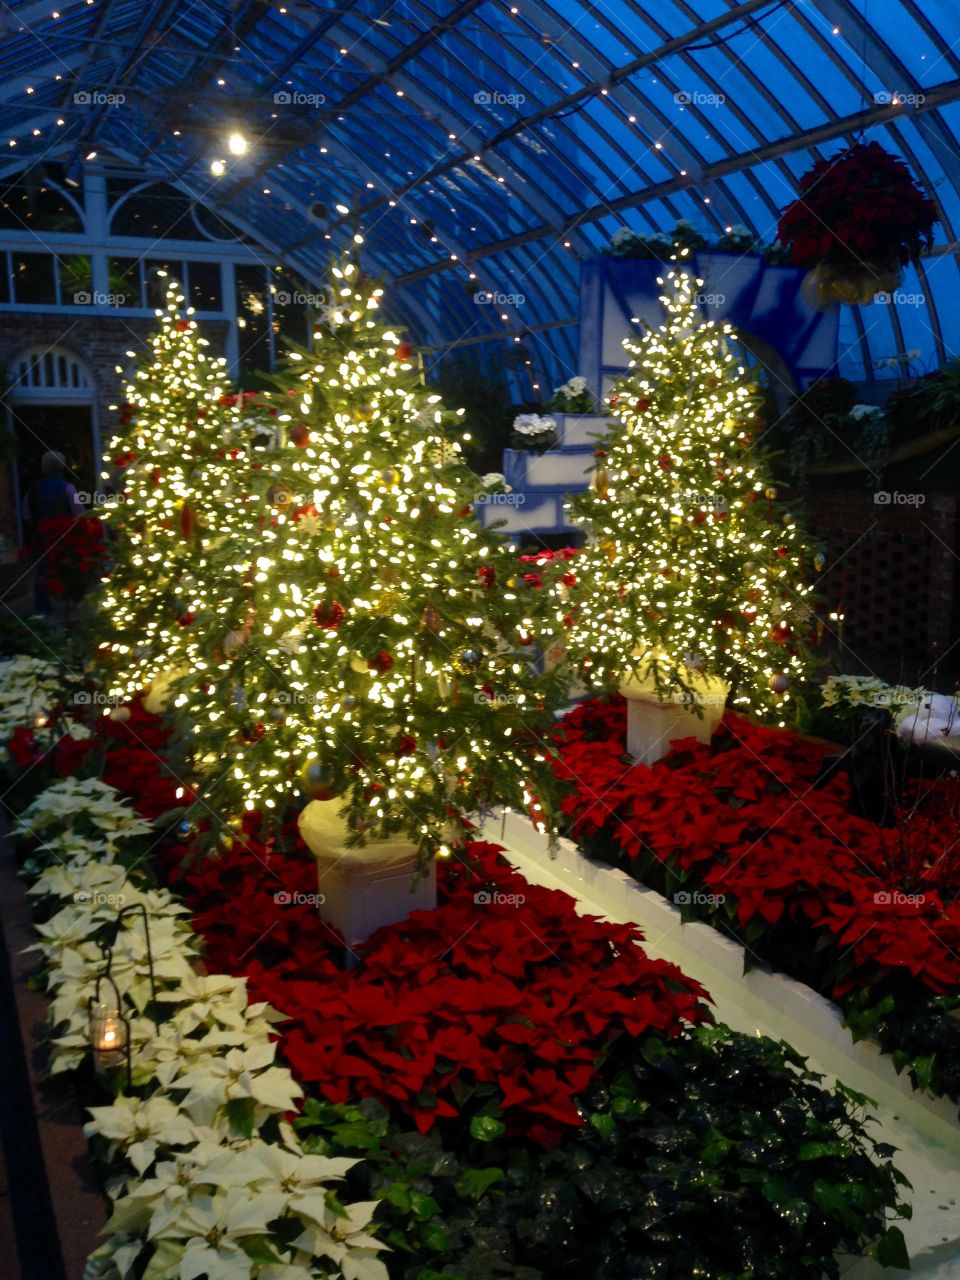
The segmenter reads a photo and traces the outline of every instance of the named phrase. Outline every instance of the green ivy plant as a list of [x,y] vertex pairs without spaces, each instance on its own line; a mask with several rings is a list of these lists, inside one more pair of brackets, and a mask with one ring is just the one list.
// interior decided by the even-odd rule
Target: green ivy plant
[[376,1100],[341,1107],[311,1098],[295,1123],[307,1148],[323,1154],[361,1156],[349,1194],[380,1198],[380,1234],[394,1250],[387,1258],[393,1280],[585,1280],[661,1280],[700,1275],[716,1280],[814,1280],[839,1276],[838,1254],[869,1252],[884,1265],[909,1266],[901,1230],[886,1218],[911,1216],[900,1195],[907,1182],[891,1163],[893,1148],[876,1142],[867,1131],[867,1098],[841,1086],[826,1092],[795,1049],[762,1037],[748,1037],[721,1026],[697,1028],[670,1042],[653,1035],[639,1044],[622,1039],[580,1104],[585,1124],[548,1152],[513,1133],[482,1091],[466,1093],[463,1115],[424,1135],[390,1116]]

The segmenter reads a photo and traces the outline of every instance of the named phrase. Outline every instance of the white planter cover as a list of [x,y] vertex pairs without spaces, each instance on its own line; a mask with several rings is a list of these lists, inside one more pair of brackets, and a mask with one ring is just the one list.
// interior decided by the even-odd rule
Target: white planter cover
[[691,671],[688,679],[694,694],[679,691],[672,697],[662,700],[651,676],[632,671],[621,681],[620,691],[628,703],[627,731],[627,752],[640,763],[651,764],[668,753],[671,741],[686,737],[693,737],[707,744],[720,723],[730,689],[729,684],[719,678]]
[[415,882],[417,853],[415,845],[402,836],[371,842],[361,847],[347,847],[347,827],[339,814],[340,801],[312,800],[298,818],[299,832],[318,862],[318,909],[322,918],[341,932],[348,947],[362,943],[379,928],[402,921],[414,910],[436,908],[436,865]]

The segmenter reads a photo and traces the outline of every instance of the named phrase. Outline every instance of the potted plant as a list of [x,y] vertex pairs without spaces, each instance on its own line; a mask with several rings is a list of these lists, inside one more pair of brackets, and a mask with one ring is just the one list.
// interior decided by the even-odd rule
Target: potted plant
[[552,411],[568,414],[580,414],[591,413],[594,408],[594,398],[588,387],[586,378],[576,374],[559,387],[555,388],[546,407]]
[[792,264],[810,269],[811,293],[821,305],[839,302],[858,304],[870,302],[876,294],[897,288],[905,265],[917,262],[922,251],[931,245],[933,228],[938,220],[935,206],[917,184],[905,163],[875,142],[857,143],[832,157],[818,160],[800,181],[798,197],[782,212],[778,227],[779,241],[789,248]]
[[558,442],[557,423],[552,417],[535,413],[521,413],[514,418],[511,442],[511,448],[540,453],[554,447]]

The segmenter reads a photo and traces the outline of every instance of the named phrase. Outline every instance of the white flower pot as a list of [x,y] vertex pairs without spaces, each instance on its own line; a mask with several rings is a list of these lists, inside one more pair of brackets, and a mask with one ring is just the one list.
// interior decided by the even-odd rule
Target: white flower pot
[[435,908],[437,899],[435,863],[420,879],[415,880],[417,865],[417,847],[403,836],[374,841],[360,847],[347,847],[347,827],[339,814],[340,801],[313,800],[304,808],[297,822],[301,835],[318,862],[318,909],[321,917],[340,932],[349,948],[363,942],[379,928],[402,921],[414,910]]
[[627,752],[641,763],[650,764],[660,759],[668,753],[672,741],[690,736],[707,744],[721,722],[730,687],[728,683],[716,677],[690,671],[689,682],[693,693],[677,690],[672,694],[659,695],[652,677],[632,671],[621,681],[620,692],[627,701]]

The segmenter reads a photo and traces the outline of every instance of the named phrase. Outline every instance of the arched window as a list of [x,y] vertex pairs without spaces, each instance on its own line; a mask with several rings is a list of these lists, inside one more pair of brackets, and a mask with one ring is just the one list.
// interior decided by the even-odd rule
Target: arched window
[[88,403],[92,401],[95,389],[92,378],[85,364],[75,355],[64,348],[39,345],[23,352],[14,358],[10,367],[10,396],[18,401],[35,400],[47,403],[54,402]]

